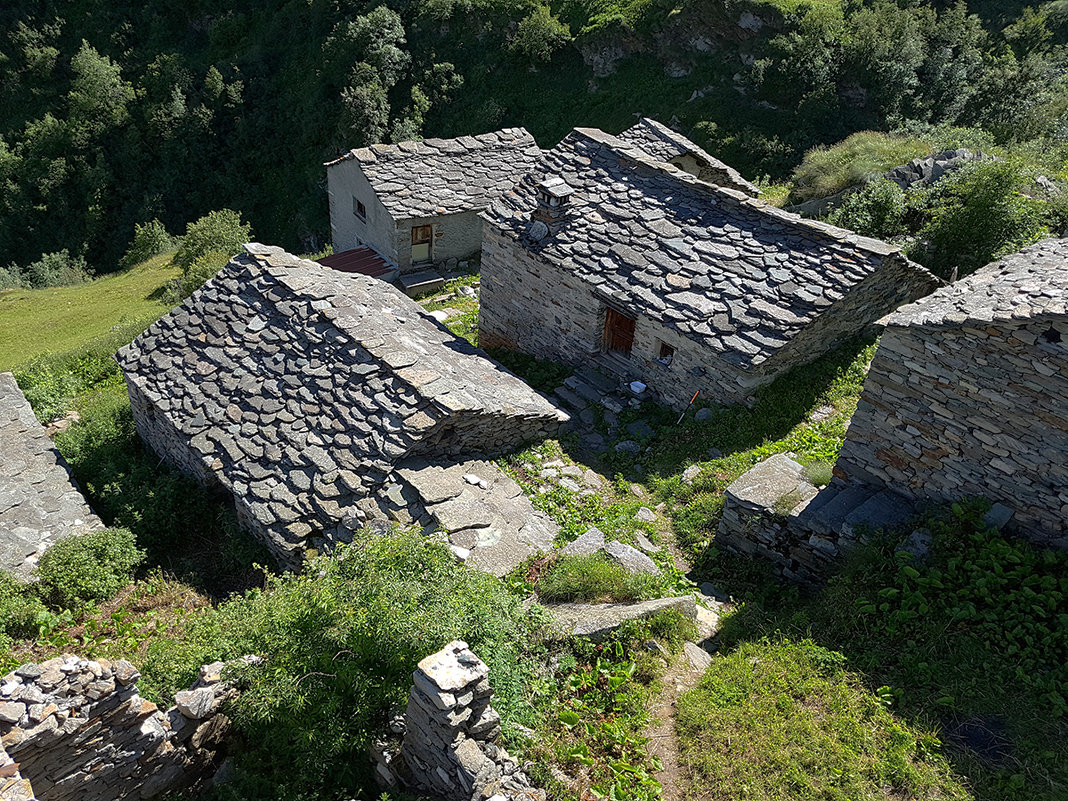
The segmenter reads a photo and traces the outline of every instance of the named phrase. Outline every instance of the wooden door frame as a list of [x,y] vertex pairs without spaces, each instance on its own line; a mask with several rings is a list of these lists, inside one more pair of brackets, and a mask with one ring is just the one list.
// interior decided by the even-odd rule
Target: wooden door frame
[[[434,227],[432,223],[431,224],[413,225],[410,230],[410,247],[412,250],[412,263],[422,263],[422,261],[416,262],[414,258],[414,248],[418,245],[426,244],[427,248],[427,255],[426,262],[433,262],[434,238]],[[417,231],[428,230],[427,239],[416,242]]]
[[[632,353],[636,334],[637,319],[611,306],[606,305],[602,333],[602,345],[605,352],[620,355],[629,358]],[[613,347],[614,344],[619,345],[625,345],[625,347]]]

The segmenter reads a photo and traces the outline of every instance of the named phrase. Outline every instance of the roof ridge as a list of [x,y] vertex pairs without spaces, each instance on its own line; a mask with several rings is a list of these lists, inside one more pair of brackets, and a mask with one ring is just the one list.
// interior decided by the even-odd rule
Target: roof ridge
[[930,273],[926,269],[905,257],[898,246],[820,221],[803,218],[796,214],[779,208],[759,198],[752,198],[737,190],[703,181],[667,162],[660,161],[647,154],[638,147],[598,129],[575,127],[565,140],[576,133],[612,150],[631,160],[641,167],[683,184],[697,191],[773,217],[779,222],[810,232],[819,234],[862,251],[883,257],[899,254],[917,269]]
[[[324,164],[324,166],[331,166],[350,159],[355,159],[363,164],[372,164],[377,162],[430,154],[437,151],[459,146],[466,152],[481,151],[495,149],[508,149],[537,143],[532,135],[523,126],[498,129],[478,134],[467,134],[449,138],[432,137],[415,140],[407,140],[397,143],[376,143],[364,147],[352,149],[339,157]],[[502,139],[502,136],[513,137],[509,140]]]

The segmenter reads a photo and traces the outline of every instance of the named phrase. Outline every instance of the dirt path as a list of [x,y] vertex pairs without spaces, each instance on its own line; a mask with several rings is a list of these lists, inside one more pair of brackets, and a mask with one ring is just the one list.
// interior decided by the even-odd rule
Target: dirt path
[[687,655],[682,652],[662,679],[663,691],[650,708],[652,720],[646,731],[649,742],[648,749],[651,756],[659,757],[664,769],[655,776],[662,785],[662,801],[682,801],[687,798],[686,789],[688,785],[686,770],[680,763],[679,746],[675,730],[676,703],[680,695],[693,687],[701,677],[704,671],[695,669]]

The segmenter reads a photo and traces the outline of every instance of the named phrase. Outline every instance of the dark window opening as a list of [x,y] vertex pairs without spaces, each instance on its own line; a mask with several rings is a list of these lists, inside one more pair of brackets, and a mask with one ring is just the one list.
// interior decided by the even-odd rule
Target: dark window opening
[[636,320],[610,308],[606,308],[604,337],[605,349],[609,352],[629,357],[633,348]]
[[366,209],[364,204],[354,196],[352,197],[353,204],[353,213],[361,220],[366,221]]
[[1044,340],[1049,343],[1062,343],[1062,335],[1058,330],[1051,326],[1049,329],[1042,334]]
[[675,353],[675,348],[663,342],[660,342],[658,361],[666,367],[672,364]]

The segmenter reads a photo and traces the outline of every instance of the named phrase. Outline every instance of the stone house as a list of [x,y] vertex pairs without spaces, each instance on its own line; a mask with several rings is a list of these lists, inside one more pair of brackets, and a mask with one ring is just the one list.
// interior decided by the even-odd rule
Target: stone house
[[240,522],[265,543],[284,567],[297,568],[306,551],[349,540],[378,509],[375,494],[390,478],[396,464],[407,458],[458,461],[468,455],[498,455],[529,441],[555,436],[567,416],[512,374],[448,330],[391,285],[363,275],[338,273],[272,248],[251,243],[213,279],[116,355],[126,379],[138,433],[160,457],[209,487],[232,495]]
[[736,190],[752,197],[761,195],[759,188],[742,177],[738,171],[709,154],[690,140],[659,122],[643,117],[639,122],[619,135],[619,139],[637,147],[653,159],[671,164],[681,170],[709,183]]
[[512,128],[475,136],[465,136],[453,139],[433,139],[389,145],[378,144],[354,150],[326,165],[333,250],[340,253],[367,244],[404,273],[477,255],[481,248],[482,226],[478,214],[532,170],[542,154],[534,139],[524,128]]
[[593,364],[625,379],[643,381],[663,402],[682,408],[698,390],[705,401],[745,402],[754,390],[795,366],[813,360],[904,303],[929,293],[940,282],[890,245],[782,211],[738,191],[709,184],[621,139],[592,129],[575,129],[511,192],[492,204],[484,216],[479,342],[485,347],[508,347],[573,365]]
[[952,502],[967,496],[982,496],[1011,509],[1020,532],[1037,542],[1068,548],[1068,286],[1068,239],[1050,239],[1003,259],[894,313],[889,319],[835,469],[836,478],[851,484],[887,488],[919,501]]

